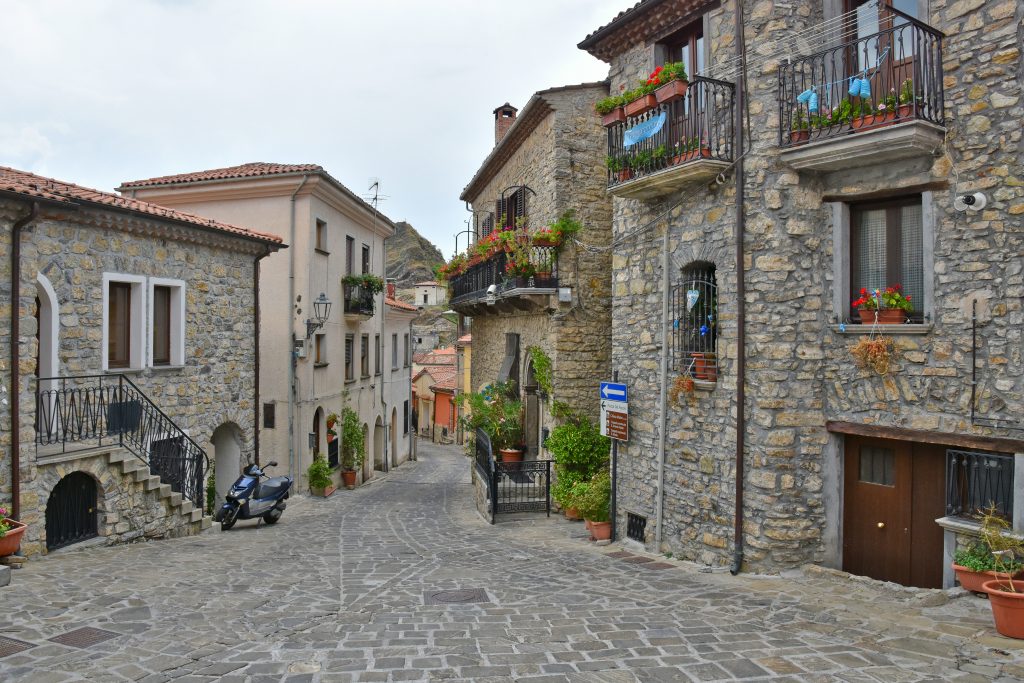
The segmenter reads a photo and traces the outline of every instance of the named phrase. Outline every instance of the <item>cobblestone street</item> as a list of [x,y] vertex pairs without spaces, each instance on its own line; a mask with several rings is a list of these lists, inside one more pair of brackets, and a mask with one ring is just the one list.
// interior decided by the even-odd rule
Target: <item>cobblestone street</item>
[[[241,522],[228,534],[214,528],[199,536],[125,546],[85,548],[31,560],[1,592],[0,636],[34,646],[21,651],[0,638],[0,681],[95,680],[267,682],[274,681],[703,681],[718,680],[853,681],[1022,680],[1020,645],[995,634],[987,601],[970,596],[947,600],[945,593],[904,591],[818,572],[783,579],[710,573],[662,558],[644,563],[586,542],[582,524],[536,514],[488,526],[473,508],[468,461],[454,448],[420,443],[420,461],[406,464],[357,491],[340,491],[328,500],[295,498],[278,526]],[[113,633],[114,637],[81,647],[51,640],[83,626]],[[447,598],[460,604],[431,604]]]

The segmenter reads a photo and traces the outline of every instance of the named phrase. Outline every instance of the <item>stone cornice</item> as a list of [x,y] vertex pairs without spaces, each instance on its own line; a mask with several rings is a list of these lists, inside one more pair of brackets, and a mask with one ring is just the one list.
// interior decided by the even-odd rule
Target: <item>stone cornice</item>
[[609,23],[593,32],[578,44],[578,48],[585,50],[598,59],[609,62],[632,47],[664,36],[667,32],[681,27],[685,20],[719,6],[719,1],[708,2],[704,0],[644,0],[633,7],[621,13]]

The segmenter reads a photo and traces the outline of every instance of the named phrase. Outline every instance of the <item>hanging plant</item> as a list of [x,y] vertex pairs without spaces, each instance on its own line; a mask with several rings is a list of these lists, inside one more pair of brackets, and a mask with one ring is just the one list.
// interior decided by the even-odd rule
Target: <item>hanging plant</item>
[[862,336],[858,342],[851,349],[851,354],[855,360],[857,366],[861,368],[870,368],[880,375],[885,375],[890,371],[892,360],[897,357],[898,352],[892,339],[885,337],[874,337]]
[[553,394],[552,373],[552,361],[540,347],[532,346],[527,349],[530,354],[535,378],[540,388],[545,394]]
[[671,402],[678,403],[680,396],[685,395],[689,397],[693,395],[696,388],[695,382],[693,378],[689,373],[678,375],[669,391],[669,398]]

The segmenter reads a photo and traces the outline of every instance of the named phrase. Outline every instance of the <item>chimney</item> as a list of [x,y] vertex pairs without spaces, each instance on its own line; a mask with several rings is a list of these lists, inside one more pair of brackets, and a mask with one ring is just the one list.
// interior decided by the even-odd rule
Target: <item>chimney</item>
[[388,281],[386,284],[386,296],[392,299],[396,299],[396,283],[393,281]]
[[495,146],[500,142],[514,123],[516,118],[517,109],[507,102],[494,110],[495,120]]

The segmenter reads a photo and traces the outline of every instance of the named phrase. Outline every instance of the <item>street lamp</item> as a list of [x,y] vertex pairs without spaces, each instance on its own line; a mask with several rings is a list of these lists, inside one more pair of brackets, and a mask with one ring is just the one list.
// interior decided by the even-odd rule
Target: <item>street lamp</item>
[[314,318],[306,320],[306,326],[307,332],[306,339],[310,338],[314,332],[322,327],[328,318],[331,306],[331,302],[326,297],[322,291],[319,296],[313,303],[313,312]]

